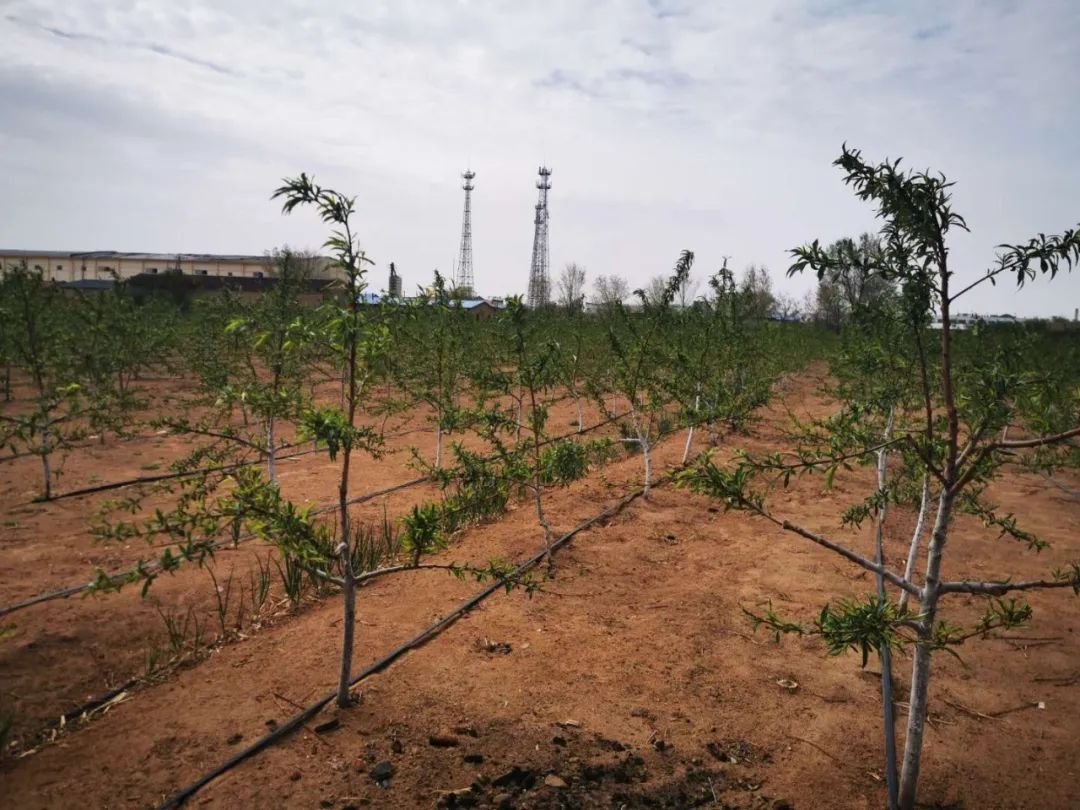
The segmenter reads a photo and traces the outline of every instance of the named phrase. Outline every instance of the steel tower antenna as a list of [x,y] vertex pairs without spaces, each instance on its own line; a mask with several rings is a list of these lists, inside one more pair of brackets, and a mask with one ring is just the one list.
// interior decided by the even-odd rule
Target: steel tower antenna
[[534,222],[535,228],[531,267],[527,300],[527,305],[531,308],[539,308],[547,305],[550,300],[549,259],[548,226],[549,222],[548,201],[548,192],[551,187],[550,178],[552,170],[544,166],[538,168],[539,179],[536,183],[539,193]]
[[461,175],[464,180],[462,187],[465,193],[461,240],[459,257],[454,279],[454,288],[466,297],[474,296],[474,280],[472,246],[471,205],[471,193],[474,188],[472,181],[477,174],[470,169]]

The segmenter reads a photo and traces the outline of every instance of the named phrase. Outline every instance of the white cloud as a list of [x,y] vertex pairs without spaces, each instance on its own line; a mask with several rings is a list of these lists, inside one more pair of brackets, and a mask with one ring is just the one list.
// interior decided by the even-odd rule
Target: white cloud
[[[531,244],[535,169],[542,160],[553,167],[551,239],[552,265],[576,259],[594,274],[619,272],[638,284],[669,267],[682,247],[696,250],[702,274],[730,254],[736,267],[764,261],[780,276],[788,248],[817,236],[826,241],[873,226],[869,211],[845,190],[831,162],[845,139],[875,158],[904,155],[916,166],[940,169],[957,181],[956,203],[975,231],[955,242],[957,273],[972,278],[991,261],[994,244],[1077,224],[1080,165],[1075,158],[1080,52],[1073,44],[1080,8],[1068,0],[1023,3],[915,2],[889,7],[863,2],[678,3],[674,2],[532,3],[367,2],[361,5],[239,2],[191,3],[15,0],[0,21],[6,44],[0,75],[0,169],[6,179],[7,215],[0,223],[0,246],[258,252],[283,242],[317,245],[322,235],[318,223],[303,214],[282,219],[268,197],[282,175],[308,170],[325,182],[357,194],[364,246],[384,266],[393,259],[411,286],[449,269],[457,249],[461,196],[457,174],[469,163],[478,173],[474,198],[474,248],[478,287],[491,294],[525,290]],[[1080,300],[1080,274],[1015,295],[1001,287],[972,296],[971,309],[1065,314]],[[809,278],[780,282],[796,292],[810,288]]]

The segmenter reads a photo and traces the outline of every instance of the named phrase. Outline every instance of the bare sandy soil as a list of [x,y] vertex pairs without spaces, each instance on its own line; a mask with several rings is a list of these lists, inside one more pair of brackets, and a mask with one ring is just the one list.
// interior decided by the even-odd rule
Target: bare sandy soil
[[[190,565],[156,580],[145,600],[137,583],[115,595],[80,594],[0,616],[0,624],[13,632],[0,646],[0,685],[17,703],[14,732],[25,747],[44,727],[56,725],[60,716],[147,672],[149,657],[169,646],[162,613],[183,619],[191,609],[208,644],[221,636],[216,593],[230,587],[228,631],[236,630],[236,612],[250,603],[250,592],[259,567],[270,565],[274,586],[258,624],[265,624],[289,613],[273,561],[276,553],[264,543],[248,542],[219,550],[209,567],[217,582],[204,570]],[[152,560],[169,544],[163,539],[100,543],[90,532],[91,523],[107,501],[132,494],[131,488],[34,503],[40,488],[40,464],[36,456],[0,461],[0,569],[15,573],[0,580],[0,608],[90,581],[97,567],[107,572],[130,570],[140,559]],[[169,473],[169,465],[207,442],[201,437],[166,435],[148,428],[129,440],[107,436],[105,443],[89,442],[67,455],[58,492],[68,492],[112,482]],[[385,445],[379,458],[364,456],[353,469],[351,499],[386,490],[421,477],[409,464],[414,446],[430,461],[434,452],[434,431],[423,407],[387,419]],[[339,467],[324,451],[309,453],[309,445],[285,450],[277,462],[278,480],[284,494],[303,506],[325,507],[336,504]],[[415,504],[438,496],[435,485],[424,483],[372,499],[351,509],[353,519],[375,523],[404,514]],[[551,429],[561,432],[574,432],[572,404],[555,404]],[[146,496],[142,516],[149,516],[155,507],[169,508],[176,496],[165,493]],[[162,382],[151,389],[157,402],[175,400],[176,384]],[[453,434],[444,440],[444,455],[451,463],[450,443],[458,441],[477,449],[475,437]],[[131,519],[130,515],[112,512],[113,519]],[[250,616],[241,631],[250,632]],[[288,425],[281,435],[292,438]]]
[[[555,577],[534,597],[500,594],[362,686],[362,703],[346,711],[327,709],[306,728],[212,783],[191,801],[199,807],[611,807],[870,808],[883,806],[878,672],[874,661],[863,671],[855,654],[830,659],[816,640],[755,636],[739,608],[761,609],[769,600],[786,615],[808,621],[828,599],[871,592],[872,580],[829,553],[746,515],[722,512],[704,498],[664,486],[601,526],[582,533],[557,556]],[[334,687],[340,639],[340,601],[331,595],[296,614],[280,616],[200,661],[131,694],[97,718],[31,755],[0,766],[0,807],[149,807],[201,775]],[[1032,596],[1035,620],[1031,628],[969,641],[960,651],[964,661],[937,655],[921,797],[928,807],[1070,808],[1080,772],[1080,604],[1058,593]],[[148,646],[164,634],[157,612],[133,591],[110,597],[55,602],[6,617],[17,629],[0,647],[2,689],[18,699],[22,732],[139,671]],[[30,485],[13,461],[0,467],[2,520],[19,522],[0,542],[2,604],[86,578],[90,567],[122,565],[144,550],[99,548],[85,534],[92,500],[20,506]],[[1014,473],[995,487],[993,498],[1054,544],[1039,556],[992,536],[971,518],[958,519],[947,575],[981,577],[1037,574],[1080,555],[1080,504],[1036,477]],[[374,582],[360,592],[357,667],[372,662],[447,613],[481,586],[420,570]],[[773,497],[774,510],[868,551],[871,537],[837,529],[840,508],[873,488],[872,470],[840,475],[830,492],[819,479],[805,479]],[[639,485],[641,459],[631,455],[548,497],[553,529],[566,531]],[[497,522],[463,531],[441,560],[520,559],[541,545],[533,512],[523,503]],[[68,463],[71,476],[118,478],[179,450],[166,441],[81,451]],[[312,456],[282,465],[285,491],[318,502],[332,500],[333,467],[322,456]],[[207,574],[192,570],[161,580],[150,593],[165,605],[208,604]],[[778,449],[782,409],[777,406],[748,435],[727,438],[717,451]],[[412,478],[399,453],[365,466],[356,494]],[[798,412],[826,410],[809,375],[787,385],[787,401]],[[913,517],[898,513],[890,529],[888,555],[901,560]],[[387,508],[394,515],[432,492],[420,488],[390,496]],[[253,549],[221,553],[217,568],[248,570]],[[970,619],[982,611],[975,600],[956,599],[948,610],[952,619]],[[677,463],[683,444],[679,436],[660,447],[661,468]],[[901,657],[896,666],[902,698],[910,661]],[[392,775],[379,783],[370,774],[379,764]]]

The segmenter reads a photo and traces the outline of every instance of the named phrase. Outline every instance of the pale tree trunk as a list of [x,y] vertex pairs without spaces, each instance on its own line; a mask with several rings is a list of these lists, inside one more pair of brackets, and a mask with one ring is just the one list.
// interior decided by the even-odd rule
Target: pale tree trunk
[[542,526],[543,532],[544,545],[546,552],[549,566],[552,560],[551,553],[551,545],[552,535],[548,521],[544,512],[542,501],[542,483],[538,473],[534,479],[534,487],[535,503],[538,520]]
[[543,507],[542,497],[543,483],[540,465],[541,461],[541,438],[539,428],[538,408],[534,387],[529,387],[532,438],[533,474],[533,490],[538,521],[542,528],[547,561],[550,568],[553,564],[551,545],[552,535]]
[[643,498],[648,501],[651,487],[652,470],[651,447],[650,442],[646,436],[641,439],[644,461],[644,475]]
[[575,392],[574,397],[577,416],[577,432],[582,433],[584,429],[584,415],[580,395],[579,397]]
[[[682,465],[686,465],[690,456],[696,426],[696,422],[693,422],[688,431],[687,438],[681,463]],[[696,416],[700,402],[700,394],[695,394],[694,411]]]
[[[886,767],[886,780],[889,810],[897,810],[897,766],[895,732],[895,721],[892,688],[891,650],[888,644],[884,644],[878,649],[882,668],[881,685]],[[876,524],[875,541],[875,562],[880,566],[884,566],[884,530],[887,513],[886,483],[887,467],[887,449],[882,447],[877,454],[878,491],[881,498]],[[886,598],[884,576],[877,574],[877,598],[883,603]],[[890,410],[886,429],[883,437],[886,442],[890,440],[893,427],[894,412]]]
[[516,433],[516,441],[520,442],[521,438],[523,411],[523,402],[524,394],[519,386],[517,400],[517,411],[516,422],[517,426]]
[[439,422],[437,423],[434,467],[437,469],[441,468],[442,449],[443,441],[443,430],[440,417]]
[[276,470],[275,421],[273,415],[267,418],[266,427],[266,442],[267,472],[269,481],[272,485],[277,483]]
[[[928,514],[931,497],[931,491],[929,473],[924,473],[920,507],[904,571],[904,579],[909,582],[913,581],[914,571],[923,532],[925,528],[926,519]],[[908,591],[902,591],[899,602],[899,609],[902,613],[906,609],[910,595]]]
[[945,488],[941,494],[935,523],[930,542],[923,596],[920,608],[921,626],[913,660],[905,748],[899,788],[899,801],[901,810],[914,810],[928,706],[933,627],[939,595],[941,562],[946,541],[954,496]]
[[651,446],[647,432],[642,428],[640,420],[635,410],[633,420],[636,432],[638,442],[643,454],[644,472],[644,482],[642,495],[643,499],[648,500],[650,495],[652,472]]

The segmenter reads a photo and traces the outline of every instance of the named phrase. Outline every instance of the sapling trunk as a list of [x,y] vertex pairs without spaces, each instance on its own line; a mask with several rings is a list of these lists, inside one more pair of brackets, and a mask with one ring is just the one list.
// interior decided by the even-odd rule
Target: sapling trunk
[[[886,765],[886,780],[889,810],[897,810],[897,762],[895,736],[895,722],[892,687],[891,649],[888,644],[884,644],[878,649],[882,668],[881,683],[883,723]],[[888,502],[886,497],[887,451],[883,446],[877,453],[878,490],[881,501],[878,512],[875,530],[875,562],[880,566],[884,566],[884,531]],[[886,597],[884,576],[879,572],[876,577],[878,599],[884,604]],[[883,441],[889,441],[893,428],[894,412],[890,409]]]
[[441,468],[441,463],[443,439],[443,431],[441,417],[440,415],[436,431],[436,441],[434,467],[437,469]]
[[644,463],[644,475],[643,498],[648,501],[650,494],[652,472],[651,445],[647,436],[641,436],[641,445],[643,453]]
[[517,412],[516,421],[517,425],[516,434],[516,441],[520,442],[522,427],[524,401],[524,395],[522,389],[519,387],[517,399]]
[[905,748],[899,787],[899,810],[914,810],[929,696],[933,625],[939,596],[941,563],[947,536],[954,496],[947,488],[940,495],[937,515],[930,541],[925,581],[920,609],[920,626],[913,660]]
[[267,468],[268,479],[271,484],[277,484],[276,473],[276,456],[275,433],[275,420],[271,414],[266,421],[266,446]]
[[[931,497],[931,491],[929,474],[924,472],[920,507],[905,566],[904,579],[909,582],[913,582],[914,571],[922,534],[925,528]],[[906,591],[901,591],[899,606],[901,613],[906,609],[910,594]]]
[[544,546],[547,554],[548,563],[551,564],[551,547],[552,535],[548,521],[544,512],[542,500],[542,483],[540,474],[536,473],[533,485],[538,522],[541,524],[543,531]]
[[49,430],[46,426],[42,432],[41,458],[43,473],[43,496],[44,500],[50,500],[52,488],[52,476],[50,459],[51,449],[49,445]]
[[[552,564],[551,550],[552,534],[543,507],[542,495],[543,489],[543,480],[541,448],[541,422],[534,384],[531,380],[528,390],[530,402],[530,411],[532,434],[531,446],[533,467],[533,489],[538,522],[541,524],[548,565]],[[521,424],[519,419],[519,430]]]
[[652,473],[651,445],[649,440],[648,431],[642,428],[639,420],[636,415],[634,420],[637,431],[637,438],[643,454],[644,472],[644,479],[642,495],[643,499],[648,500],[650,492]]
[[577,416],[577,432],[582,433],[584,429],[584,418],[583,409],[580,396],[575,391],[574,398]]
[[351,678],[351,669],[355,631],[355,615],[356,593],[355,573],[352,566],[349,541],[345,540],[339,546],[339,561],[343,574],[342,588],[344,604],[343,631],[343,644],[337,700],[337,705],[341,708],[348,708],[350,701],[349,687]]
[[[351,551],[351,536],[348,506],[348,493],[352,446],[351,440],[344,445],[341,476],[339,486],[339,501],[341,540],[338,550],[343,581],[342,585],[344,606],[342,654],[337,703],[340,708],[347,708],[350,704],[349,691],[355,632],[355,612],[356,590]],[[357,348],[356,336],[354,332],[350,337],[349,352],[347,368],[348,374],[347,418],[350,427],[354,426],[358,392],[356,376]],[[356,318],[356,294],[351,296],[350,317]]]
[[689,459],[693,441],[696,425],[696,416],[700,402],[700,394],[696,394],[694,404],[695,421],[692,421],[688,431],[687,438],[681,463],[682,465],[686,465]]

